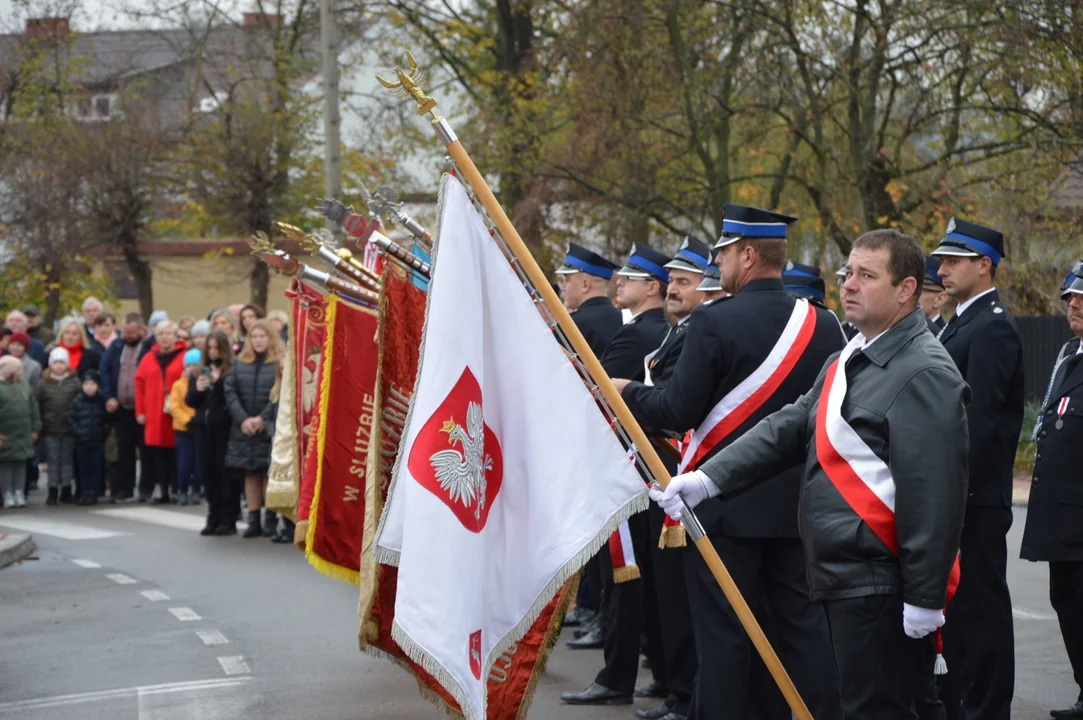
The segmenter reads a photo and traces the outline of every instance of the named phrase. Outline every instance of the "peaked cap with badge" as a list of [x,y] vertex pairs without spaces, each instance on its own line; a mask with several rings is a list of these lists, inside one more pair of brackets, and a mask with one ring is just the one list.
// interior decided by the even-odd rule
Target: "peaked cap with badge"
[[945,235],[940,242],[940,246],[932,252],[932,256],[989,257],[994,267],[998,265],[1005,255],[1003,234],[999,231],[957,218],[952,217],[947,226]]
[[1067,301],[1070,295],[1075,294],[1083,295],[1083,260],[1080,260],[1075,263],[1071,272],[1066,278],[1062,286],[1059,299]]
[[825,283],[821,276],[820,268],[788,260],[782,272],[782,277],[785,289],[793,295],[824,302],[826,291]]
[[941,263],[937,258],[931,255],[926,258],[925,269],[925,273],[923,287],[935,287],[942,291],[945,289],[943,280],[938,273]]
[[703,274],[710,264],[709,260],[710,252],[706,245],[690,236],[686,236],[683,241],[678,251],[664,267],[668,270],[682,270],[699,274]]
[[669,256],[654,249],[643,243],[633,243],[633,247],[623,267],[617,270],[617,275],[635,279],[655,279],[668,284],[669,274],[665,267],[670,260]]
[[564,264],[556,270],[556,275],[570,275],[581,272],[608,280],[612,278],[614,272],[619,266],[602,256],[580,245],[573,243],[569,243],[569,248],[565,257]]
[[722,235],[712,248],[716,250],[742,239],[763,239],[786,238],[788,225],[797,220],[797,218],[766,210],[727,203],[724,207]]
[[708,292],[715,292],[722,291],[721,280],[721,270],[715,265],[709,265],[704,272],[704,278],[697,287],[697,290]]

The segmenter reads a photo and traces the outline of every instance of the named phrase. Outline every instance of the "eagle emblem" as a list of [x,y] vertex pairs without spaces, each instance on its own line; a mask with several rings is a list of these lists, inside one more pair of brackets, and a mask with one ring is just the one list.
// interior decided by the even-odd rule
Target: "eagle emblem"
[[484,528],[490,511],[501,487],[503,463],[500,442],[485,420],[481,388],[469,368],[465,368],[458,381],[422,427],[410,451],[408,462],[410,473],[420,484],[440,499],[451,511],[465,528],[478,533]]
[[956,220],[953,216],[949,221],[946,230],[945,234],[949,234],[953,233],[956,229]]

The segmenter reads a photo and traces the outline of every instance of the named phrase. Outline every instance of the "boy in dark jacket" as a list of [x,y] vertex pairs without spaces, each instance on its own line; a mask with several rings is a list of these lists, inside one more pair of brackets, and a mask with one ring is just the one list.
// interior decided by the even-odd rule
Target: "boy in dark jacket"
[[76,504],[83,505],[97,504],[99,492],[101,488],[105,445],[108,429],[107,421],[108,417],[104,398],[100,390],[100,375],[96,370],[88,370],[83,377],[81,391],[72,401],[70,408],[70,426],[75,448],[75,453],[82,475],[82,494]]

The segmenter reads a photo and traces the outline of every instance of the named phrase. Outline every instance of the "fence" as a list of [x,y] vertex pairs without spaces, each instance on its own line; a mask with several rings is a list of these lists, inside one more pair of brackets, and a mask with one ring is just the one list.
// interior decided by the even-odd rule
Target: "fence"
[[1074,336],[1064,316],[1048,316],[1022,317],[1016,318],[1022,342],[1025,379],[1025,396],[1027,401],[1040,402],[1043,398],[1056,357],[1062,345]]

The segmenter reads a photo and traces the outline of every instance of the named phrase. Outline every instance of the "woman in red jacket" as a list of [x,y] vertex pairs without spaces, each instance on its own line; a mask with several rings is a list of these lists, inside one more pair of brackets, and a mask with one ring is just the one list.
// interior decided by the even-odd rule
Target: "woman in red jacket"
[[149,501],[156,483],[160,485],[161,492],[154,504],[171,503],[170,493],[176,484],[175,436],[167,403],[172,386],[183,374],[183,356],[188,346],[177,338],[177,325],[169,320],[158,324],[154,332],[156,344],[140,361],[135,376],[135,410],[137,422],[144,426],[144,441],[139,488],[139,502]]

